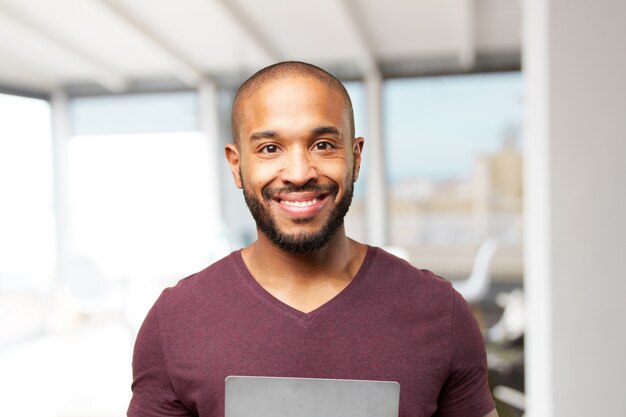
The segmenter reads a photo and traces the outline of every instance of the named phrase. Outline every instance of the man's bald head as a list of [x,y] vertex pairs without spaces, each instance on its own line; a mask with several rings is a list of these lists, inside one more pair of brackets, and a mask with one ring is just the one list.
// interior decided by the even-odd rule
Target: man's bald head
[[244,113],[243,105],[246,100],[266,83],[282,79],[299,78],[311,78],[320,81],[331,89],[341,94],[344,99],[348,120],[351,140],[355,137],[355,132],[353,110],[351,100],[343,84],[336,78],[326,71],[316,66],[307,63],[295,61],[288,61],[275,64],[262,69],[253,75],[241,85],[234,99],[231,116],[232,134],[233,143],[239,146],[239,141],[240,129],[243,121]]

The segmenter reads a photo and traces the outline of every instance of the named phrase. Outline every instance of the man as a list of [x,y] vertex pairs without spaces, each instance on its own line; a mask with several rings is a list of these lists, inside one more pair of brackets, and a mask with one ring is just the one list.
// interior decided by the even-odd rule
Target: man
[[259,237],[253,244],[232,254],[164,291],[143,323],[135,346],[133,394],[128,416],[224,416],[224,378],[230,375],[247,375],[397,381],[400,385],[400,417],[497,417],[486,381],[486,360],[481,336],[466,304],[449,283],[427,271],[419,270],[382,250],[353,241],[345,235],[343,220],[352,200],[353,184],[358,178],[364,139],[355,136],[351,100],[341,83],[325,71],[306,63],[284,62],[263,69],[246,81],[236,95],[232,115],[233,143],[226,146],[226,154],[236,186],[243,189],[244,198],[256,222]]

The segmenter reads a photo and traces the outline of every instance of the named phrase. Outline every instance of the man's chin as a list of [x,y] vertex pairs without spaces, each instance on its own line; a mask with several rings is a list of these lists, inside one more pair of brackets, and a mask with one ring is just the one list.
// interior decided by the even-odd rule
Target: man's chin
[[331,230],[327,221],[323,222],[317,217],[306,217],[286,219],[282,219],[282,221],[275,221],[272,227],[272,235],[283,239],[287,241],[302,242],[313,241],[317,241],[321,239],[329,239],[329,235],[334,235],[335,230]]
[[273,230],[271,235],[264,233],[267,238],[272,242],[272,244],[285,251],[295,254],[307,254],[321,249],[328,244],[336,232],[332,234],[330,234],[322,228],[314,231],[300,231],[296,233],[290,233],[280,230]]
[[296,218],[292,219],[292,222],[295,224],[300,225],[304,225],[313,223],[315,221],[315,217],[307,217],[303,218]]

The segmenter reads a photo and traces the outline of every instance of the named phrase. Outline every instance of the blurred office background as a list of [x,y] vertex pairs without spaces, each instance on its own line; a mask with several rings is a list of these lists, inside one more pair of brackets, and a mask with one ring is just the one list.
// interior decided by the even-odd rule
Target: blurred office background
[[124,415],[130,396],[132,342],[145,314],[162,289],[255,239],[256,230],[239,191],[234,187],[221,150],[230,139],[229,110],[236,87],[257,69],[281,60],[304,60],[325,68],[344,80],[354,103],[357,134],[366,137],[364,166],[346,222],[347,234],[369,244],[382,246],[452,281],[471,304],[486,338],[491,380],[501,417],[524,415],[534,417],[625,416],[626,331],[623,298],[626,291],[626,5],[622,0],[576,3],[552,0],[462,0],[428,1],[325,0],[316,2],[267,0],[0,0],[0,416],[100,417]]

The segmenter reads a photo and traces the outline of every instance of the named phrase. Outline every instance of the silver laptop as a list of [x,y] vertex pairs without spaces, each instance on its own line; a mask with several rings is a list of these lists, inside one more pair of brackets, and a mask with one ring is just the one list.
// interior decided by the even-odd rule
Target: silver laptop
[[225,381],[225,417],[398,417],[399,405],[399,384],[395,382],[327,379],[229,376]]

